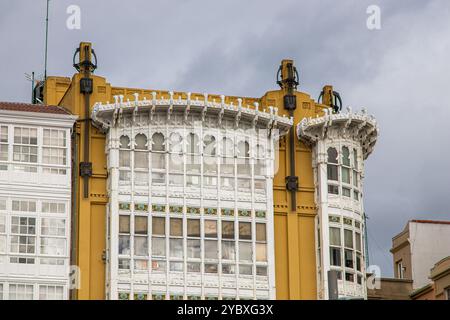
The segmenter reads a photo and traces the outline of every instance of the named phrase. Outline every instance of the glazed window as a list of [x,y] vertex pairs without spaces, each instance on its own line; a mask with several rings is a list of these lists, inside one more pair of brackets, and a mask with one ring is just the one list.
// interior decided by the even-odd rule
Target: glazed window
[[178,133],[172,133],[170,136],[170,152],[177,153],[182,153],[183,151],[182,138],[180,134]]
[[224,138],[222,139],[221,148],[221,175],[234,175],[234,145],[233,141],[229,138]]
[[[0,126],[0,161],[8,161],[9,157],[8,156],[8,127],[6,126]],[[0,169],[3,170],[7,170],[7,167],[1,166],[0,165]]]
[[251,175],[250,154],[250,146],[248,141],[242,141],[238,143],[237,150],[237,158],[238,156],[237,163],[237,174],[239,175],[243,175],[247,176]]
[[131,157],[130,138],[124,135],[120,137],[119,161],[119,180],[121,184],[129,184],[131,179],[130,169],[131,163],[130,161]]
[[64,130],[48,129],[44,129],[43,132],[42,162],[45,164],[66,165],[66,133]]
[[17,284],[9,284],[9,300],[33,300],[33,295],[34,287],[33,285]]
[[143,134],[137,134],[135,138],[135,142],[134,163],[134,168],[137,169],[148,169],[148,160],[147,141],[147,137]]
[[331,226],[329,230],[330,246],[330,264],[333,266],[341,266],[341,244],[342,246],[341,237],[341,232],[340,228],[332,227]]
[[13,216],[11,219],[11,245],[10,249],[11,253],[32,254],[36,253],[35,247],[36,241],[36,218],[25,217],[21,217]]
[[58,256],[62,256],[66,254],[65,224],[66,223],[65,219],[41,218],[41,242],[40,249],[41,254],[47,255]]
[[119,250],[119,255],[130,255],[130,238],[131,234],[130,229],[130,216],[121,216],[123,215],[119,216],[119,247],[118,252]]
[[6,240],[6,216],[0,215],[0,254],[2,253],[6,253],[6,245],[7,247]]
[[165,228],[165,218],[163,217],[152,217],[152,257],[165,257],[166,255],[165,244],[166,240],[165,235],[166,235]]
[[[200,219],[187,219],[187,258],[200,259],[201,257],[201,251],[200,228]],[[197,268],[197,265],[195,266],[192,266],[192,268]],[[198,264],[198,267],[200,267],[200,264]],[[191,268],[191,272],[193,272],[192,270]]]
[[327,154],[328,156],[327,174],[328,180],[337,181],[338,181],[338,158],[337,160],[338,155],[337,150],[334,148],[328,148]]
[[267,243],[266,228],[266,224],[264,223],[256,223],[256,261],[261,262],[263,262],[267,261]]
[[234,238],[235,239],[234,225],[234,221],[222,221],[222,259],[229,260],[235,260],[236,251]]
[[187,172],[192,173],[200,173],[201,169],[200,145],[200,143],[198,135],[194,133],[189,133],[187,137],[187,149],[186,164],[186,168]]
[[[170,258],[183,258],[183,226],[182,219],[178,218],[170,218],[170,237],[169,241],[170,245]],[[179,264],[171,262],[171,266],[170,267],[171,271],[183,271],[179,269]]]
[[64,296],[63,292],[64,290],[62,286],[44,285],[39,285],[39,300],[63,300],[63,296]]
[[63,214],[66,212],[66,208],[65,203],[44,202],[42,202],[42,203],[42,213],[62,214]]
[[349,151],[348,147],[344,147],[346,146],[342,147],[342,159],[341,174],[342,182],[348,184],[350,184],[350,158]]
[[37,163],[37,149],[38,151],[37,142],[37,128],[31,128],[15,127],[14,130],[13,160],[13,161],[31,163]]
[[137,256],[148,256],[148,240],[147,236],[148,232],[148,226],[147,217],[143,216],[135,216],[134,219],[134,255]]

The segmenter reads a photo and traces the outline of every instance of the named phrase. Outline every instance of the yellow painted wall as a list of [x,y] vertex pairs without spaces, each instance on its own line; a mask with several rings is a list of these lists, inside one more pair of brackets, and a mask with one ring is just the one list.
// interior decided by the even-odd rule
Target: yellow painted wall
[[[274,196],[275,260],[277,299],[316,299],[315,225],[314,220],[317,212],[314,202],[314,186],[311,159],[311,150],[295,138],[296,174],[299,178],[299,188],[297,192],[297,205],[295,211],[290,210],[290,195],[286,190],[285,177],[289,175],[288,136],[280,140],[279,169],[274,179]],[[76,229],[76,254],[73,260],[81,268],[81,287],[73,298],[82,299],[105,299],[105,264],[102,258],[105,250],[106,205],[108,200],[106,194],[106,159],[104,150],[105,136],[91,125],[90,130],[90,160],[93,164],[93,175],[89,180],[89,198],[83,199],[83,180],[78,176],[76,195],[78,205],[74,225]],[[78,138],[76,167],[83,160],[84,122],[84,101],[78,84],[83,74],[75,74],[72,79],[61,77],[49,77],[46,82],[44,98],[46,104],[59,105],[65,107],[80,117],[75,128]],[[94,89],[90,98],[91,112],[94,102],[114,101],[113,95],[123,94],[125,99],[134,100],[133,93],[138,92],[141,98],[151,99],[151,90],[113,87],[103,77],[91,76],[94,82]],[[303,117],[315,116],[322,112],[323,106],[315,103],[309,95],[296,91],[297,105],[294,115],[294,124],[299,123]],[[284,90],[269,91],[261,98],[243,98],[243,106],[252,105],[258,101],[261,110],[269,106],[278,107],[279,114],[288,114],[283,107]],[[227,96],[225,102],[237,104],[237,97]],[[209,95],[208,100],[220,102],[220,95]],[[168,91],[156,91],[159,96],[169,97]],[[175,93],[174,99],[187,97],[185,93]],[[192,94],[192,98],[203,99],[203,94]]]

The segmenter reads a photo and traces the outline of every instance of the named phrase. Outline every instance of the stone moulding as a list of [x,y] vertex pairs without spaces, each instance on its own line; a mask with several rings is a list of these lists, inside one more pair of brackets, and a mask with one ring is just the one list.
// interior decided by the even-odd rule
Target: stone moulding
[[217,116],[219,126],[223,117],[234,118],[237,126],[241,120],[247,121],[253,124],[253,126],[264,127],[270,130],[276,128],[279,130],[281,135],[286,133],[293,125],[293,118],[278,115],[278,108],[268,106],[269,112],[259,111],[259,104],[256,102],[252,108],[242,106],[242,99],[238,99],[238,105],[225,104],[225,96],[221,95],[221,102],[211,101],[208,100],[208,95],[204,93],[204,99],[190,100],[191,93],[187,93],[187,99],[173,99],[173,92],[170,92],[170,99],[156,99],[156,92],[152,92],[152,99],[146,99],[140,100],[137,93],[134,94],[136,100],[123,102],[123,95],[118,96],[114,96],[115,102],[105,104],[99,103],[95,103],[92,113],[92,119],[98,128],[105,132],[111,127],[114,127],[124,113],[131,114],[134,118],[138,112],[148,111],[150,120],[155,112],[166,112],[169,120],[173,111],[183,111],[186,115],[190,112],[194,111],[200,114],[203,122],[207,113]]
[[333,113],[331,108],[324,109],[325,115],[320,117],[312,118],[304,118],[297,126],[297,135],[299,139],[308,145],[313,146],[318,140],[327,139],[347,139],[359,141],[362,147],[364,160],[372,153],[379,133],[379,129],[375,118],[367,113],[364,108],[359,112],[352,112],[351,108],[347,108],[347,112],[341,113]]

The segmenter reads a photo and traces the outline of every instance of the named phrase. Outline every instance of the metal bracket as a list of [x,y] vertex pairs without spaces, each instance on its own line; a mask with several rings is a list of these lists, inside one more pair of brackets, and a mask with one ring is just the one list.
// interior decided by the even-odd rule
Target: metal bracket
[[284,108],[287,110],[292,111],[290,110],[295,110],[297,105],[296,100],[296,96],[294,95],[290,95],[288,94],[284,96]]
[[83,177],[91,177],[92,175],[92,163],[90,162],[80,162],[80,176]]
[[297,191],[298,187],[298,177],[296,176],[287,176],[286,179],[286,189],[289,191]]
[[80,92],[83,94],[92,94],[93,92],[93,79],[89,78],[82,78],[80,81]]

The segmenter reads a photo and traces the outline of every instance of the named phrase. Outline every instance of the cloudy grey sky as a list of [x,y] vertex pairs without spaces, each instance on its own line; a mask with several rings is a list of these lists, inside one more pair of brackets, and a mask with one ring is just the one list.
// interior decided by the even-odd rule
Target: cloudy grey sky
[[[448,94],[450,87],[450,4],[448,0],[417,0],[389,1],[371,0],[273,1],[251,0],[247,1],[165,0],[95,0],[52,0],[50,14],[49,59],[48,75],[71,76],[74,71],[71,65],[73,52],[80,41],[92,41],[99,59],[98,74],[105,76],[114,85],[217,93],[260,97],[265,91],[276,88],[275,73],[281,58],[294,58],[300,72],[301,90],[309,93],[315,98],[324,84],[333,84],[343,97],[345,106],[366,107],[378,120],[381,132],[376,149],[366,163],[365,200],[369,231],[370,262],[381,266],[383,276],[393,275],[390,251],[391,237],[403,229],[408,219],[417,218],[450,220],[450,98]],[[0,58],[1,64],[0,101],[29,101],[31,84],[25,80],[24,73],[43,73],[45,0],[1,0],[0,5]],[[381,30],[368,30],[366,26],[366,8],[373,3],[381,8]],[[67,8],[71,3],[81,7],[81,30],[66,29]]]

